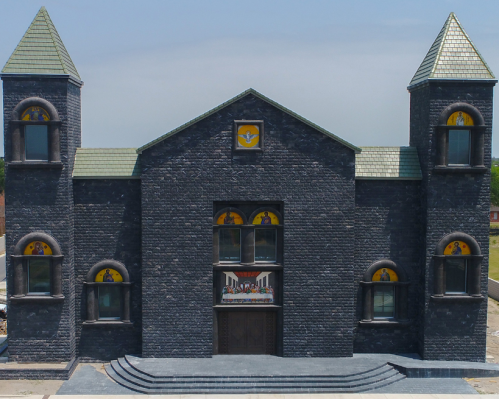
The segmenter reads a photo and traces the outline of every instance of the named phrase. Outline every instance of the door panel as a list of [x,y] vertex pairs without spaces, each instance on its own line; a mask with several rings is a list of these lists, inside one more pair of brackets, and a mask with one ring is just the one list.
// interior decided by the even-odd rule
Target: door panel
[[219,353],[224,354],[275,354],[276,322],[275,312],[251,311],[236,311],[228,312],[220,312],[218,317],[219,323]]

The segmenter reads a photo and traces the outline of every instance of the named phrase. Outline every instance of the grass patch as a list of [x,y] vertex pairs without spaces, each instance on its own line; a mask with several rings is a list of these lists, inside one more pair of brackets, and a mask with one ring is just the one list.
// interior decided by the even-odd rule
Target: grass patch
[[499,236],[490,236],[489,243],[490,247],[489,248],[489,277],[495,280],[499,280]]

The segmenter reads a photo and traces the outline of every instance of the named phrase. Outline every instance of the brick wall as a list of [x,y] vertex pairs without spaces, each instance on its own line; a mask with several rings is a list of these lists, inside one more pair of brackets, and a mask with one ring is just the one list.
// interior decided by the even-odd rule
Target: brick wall
[[[213,323],[212,220],[214,201],[266,201],[283,203],[284,221],[283,356],[348,356],[352,355],[354,219],[354,151],[329,138],[252,95],[248,95],[198,123],[144,151],[142,155],[142,210],[143,292],[143,357],[208,357],[212,355]],[[265,123],[265,151],[254,154],[232,154],[232,122],[238,119],[263,119]]]
[[35,96],[43,98],[52,103],[57,110],[62,122],[60,130],[61,158],[64,169],[18,169],[6,168],[6,213],[6,234],[8,296],[13,294],[13,271],[10,257],[17,242],[25,235],[31,232],[40,231],[51,235],[59,242],[64,258],[62,272],[64,302],[58,304],[24,303],[8,303],[9,309],[8,333],[9,337],[9,357],[11,361],[68,361],[75,357],[74,288],[73,233],[74,233],[72,180],[71,175],[74,161],[75,147],[79,142],[80,130],[79,119],[74,116],[80,112],[80,89],[66,79],[14,78],[3,77],[4,104],[5,158],[7,163],[11,158],[11,139],[9,126],[12,110],[23,99]]
[[[356,312],[354,322],[354,351],[364,353],[410,353],[417,352],[417,332],[419,289],[421,274],[419,249],[422,244],[420,216],[420,181],[400,181],[356,180],[355,262],[355,288]],[[363,275],[370,265],[381,259],[390,259],[406,271],[409,284],[409,301],[408,316],[412,324],[402,327],[360,327],[357,322],[362,319],[362,289],[360,285]]]
[[[411,145],[417,146],[423,174],[422,184],[424,232],[425,242],[421,254],[425,260],[422,266],[425,274],[424,284],[421,289],[420,316],[419,344],[421,352],[426,359],[485,361],[486,320],[487,300],[477,304],[460,302],[447,304],[434,302],[430,298],[433,292],[434,280],[433,256],[438,242],[447,234],[458,231],[468,234],[476,239],[484,256],[482,267],[481,293],[487,295],[488,249],[490,195],[490,170],[492,107],[492,85],[473,82],[462,83],[454,82],[432,82],[411,92]],[[486,123],[484,156],[487,172],[483,174],[433,174],[436,154],[435,126],[442,111],[449,105],[459,101],[466,102],[476,107],[482,114]]]
[[[141,354],[141,344],[142,316],[141,312],[142,300],[141,277],[141,237],[140,180],[75,180],[74,185],[75,211],[75,277],[76,309],[76,331],[77,355],[84,361],[116,359],[127,354]],[[135,324],[131,327],[81,326],[86,319],[86,290],[83,283],[90,268],[97,263],[106,259],[114,259],[124,264],[128,270],[132,284],[131,293],[131,321]]]

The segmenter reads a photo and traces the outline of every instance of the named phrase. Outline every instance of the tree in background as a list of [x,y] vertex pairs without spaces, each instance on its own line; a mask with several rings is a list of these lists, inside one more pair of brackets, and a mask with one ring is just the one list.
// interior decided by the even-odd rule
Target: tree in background
[[0,158],[0,193],[3,193],[5,188],[5,166],[4,159],[2,158]]
[[[492,161],[491,178],[491,204],[494,205],[498,206],[499,204],[499,159],[493,159]],[[3,175],[2,178],[3,180]]]

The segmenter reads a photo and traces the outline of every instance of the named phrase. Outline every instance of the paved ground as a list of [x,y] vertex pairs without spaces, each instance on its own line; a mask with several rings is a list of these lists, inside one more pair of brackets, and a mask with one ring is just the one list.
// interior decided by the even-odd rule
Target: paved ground
[[[186,374],[187,369],[190,374],[205,375],[220,375],[241,374],[241,365],[244,364],[244,372],[251,370],[252,366],[251,362],[240,362],[239,356],[219,356],[209,359],[141,359],[141,369],[157,375],[171,374],[176,375]],[[300,363],[295,359],[271,357],[261,364],[276,366],[272,363],[280,364],[278,375],[301,374],[325,374],[334,370],[341,370],[345,374],[366,368],[366,366],[387,363],[380,357],[369,355],[357,355],[352,359],[335,359],[335,368],[331,364],[331,359],[299,359]],[[139,395],[135,392],[117,384],[106,375],[103,367],[99,364],[80,364],[70,380],[63,383],[56,395]],[[396,383],[389,386],[370,391],[367,393],[430,394],[459,394],[478,395],[477,391],[465,381],[459,378],[447,379],[433,379],[411,378]],[[407,364],[417,364],[419,360],[407,358]],[[403,362],[404,358],[400,356],[392,356],[399,362]],[[293,366],[298,364],[303,368],[301,373]],[[271,373],[276,375],[275,370]],[[234,369],[238,370],[235,374]]]

